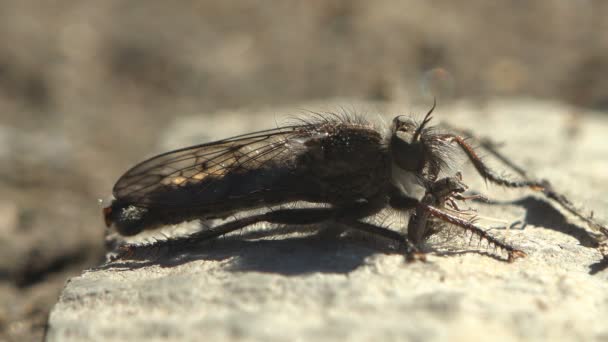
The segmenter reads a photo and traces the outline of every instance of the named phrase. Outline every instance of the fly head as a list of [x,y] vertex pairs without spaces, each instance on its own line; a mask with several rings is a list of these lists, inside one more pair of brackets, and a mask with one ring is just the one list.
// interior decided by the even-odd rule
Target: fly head
[[427,134],[428,129],[426,127],[431,119],[431,114],[435,107],[435,102],[433,106],[425,116],[421,124],[409,117],[405,116],[398,116],[393,119],[391,131],[390,148],[391,157],[397,167],[405,171],[410,172],[418,176],[422,175],[424,169],[428,167],[430,162],[434,159],[432,150]]

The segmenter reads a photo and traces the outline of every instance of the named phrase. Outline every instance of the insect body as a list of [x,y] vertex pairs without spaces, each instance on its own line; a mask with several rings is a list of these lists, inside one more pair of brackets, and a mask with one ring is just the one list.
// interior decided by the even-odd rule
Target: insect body
[[152,158],[131,169],[117,183],[114,190],[116,198],[110,207],[106,209],[106,221],[114,224],[119,233],[126,235],[134,235],[145,229],[155,228],[159,225],[176,223],[197,218],[207,219],[224,218],[240,211],[295,201],[302,201],[331,204],[334,210],[341,210],[351,207],[360,200],[377,201],[388,192],[390,176],[389,162],[380,134],[362,125],[328,122],[321,125],[307,125],[283,128],[244,136],[172,152]]
[[[466,187],[456,175],[438,179],[441,171],[446,169],[446,161],[452,147],[460,147],[472,162],[481,176],[489,181],[509,187],[529,187],[539,191],[545,189],[548,183],[527,180],[513,181],[500,177],[485,166],[465,140],[457,135],[442,133],[428,126],[434,106],[419,124],[407,116],[399,116],[394,119],[389,131],[385,133],[362,118],[344,115],[321,115],[297,125],[257,132],[164,153],[142,162],[126,172],[114,186],[114,201],[103,210],[106,224],[114,227],[120,234],[128,236],[164,225],[193,220],[225,219],[239,212],[260,209],[260,213],[232,220],[212,228],[205,228],[194,234],[171,241],[157,241],[168,244],[209,239],[261,222],[294,225],[311,224],[330,221],[396,241],[411,255],[417,251],[416,246],[433,233],[431,217],[458,226],[508,252],[510,261],[524,253],[490,236],[470,221],[442,209],[445,205],[461,199]],[[406,235],[369,222],[364,219],[374,215],[385,208],[411,213]],[[292,202],[322,204],[313,207],[275,208],[280,205]],[[425,195],[422,199],[414,197],[414,188],[422,189]],[[138,245],[127,245],[126,250],[136,249]]]

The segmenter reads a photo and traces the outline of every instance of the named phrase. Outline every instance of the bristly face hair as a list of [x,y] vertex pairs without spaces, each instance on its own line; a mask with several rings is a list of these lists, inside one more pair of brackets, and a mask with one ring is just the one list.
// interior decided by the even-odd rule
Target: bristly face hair
[[[423,255],[417,250],[420,243],[433,233],[430,217],[458,226],[494,246],[507,252],[509,261],[526,254],[492,237],[471,221],[458,216],[456,202],[465,199],[462,194],[467,188],[457,173],[438,180],[440,173],[450,172],[448,164],[455,147],[460,147],[482,177],[488,181],[507,187],[527,187],[544,193],[563,207],[586,219],[591,219],[568,208],[546,181],[506,179],[487,167],[462,136],[441,132],[429,126],[435,102],[420,124],[405,116],[395,116],[387,136],[361,117],[335,114],[315,114],[298,124],[247,134],[164,153],[142,162],[127,171],[115,184],[113,192],[115,199],[103,211],[106,224],[126,236],[138,234],[142,231],[193,220],[227,219],[237,213],[259,210],[257,214],[230,220],[211,228],[201,224],[201,230],[193,234],[152,244],[180,248],[185,245],[214,238],[259,222],[292,226],[332,222],[397,242],[409,257]],[[364,219],[379,214],[385,208],[391,208],[410,216],[406,234],[369,223]],[[126,257],[136,250],[151,245],[125,245],[119,257]],[[311,207],[284,206],[295,202],[311,203]],[[421,199],[415,196],[415,186],[425,192]],[[444,210],[446,205],[452,207],[451,211]]]

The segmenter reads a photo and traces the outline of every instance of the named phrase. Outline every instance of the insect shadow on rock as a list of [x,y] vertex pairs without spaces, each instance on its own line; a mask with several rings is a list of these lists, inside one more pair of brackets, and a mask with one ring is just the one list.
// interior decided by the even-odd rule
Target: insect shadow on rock
[[[525,256],[524,252],[492,236],[474,223],[474,217],[464,215],[456,203],[467,199],[464,193],[467,188],[458,173],[439,178],[449,169],[450,156],[460,149],[471,162],[481,177],[490,182],[510,188],[529,188],[543,193],[567,209],[570,202],[554,191],[548,182],[527,179],[513,180],[501,176],[486,166],[469,143],[459,134],[445,133],[429,125],[434,104],[420,123],[407,116],[395,116],[389,129],[378,127],[359,116],[343,114],[312,114],[296,124],[247,134],[163,153],[138,164],[126,172],[114,186],[112,203],[103,210],[106,225],[124,236],[132,236],[146,230],[197,219],[204,221],[221,219],[226,221],[213,227],[201,226],[200,230],[189,235],[147,243],[122,245],[116,258],[129,258],[136,250],[152,247],[178,249],[190,244],[215,238],[260,222],[293,226],[330,222],[397,242],[409,259],[424,259],[418,247],[435,232],[439,222],[457,226],[507,254],[508,261]],[[390,229],[369,220],[387,208],[409,217],[406,233]],[[310,203],[310,207],[289,205],[296,203]],[[424,195],[416,197],[416,190]],[[253,212],[248,217],[241,214]]]

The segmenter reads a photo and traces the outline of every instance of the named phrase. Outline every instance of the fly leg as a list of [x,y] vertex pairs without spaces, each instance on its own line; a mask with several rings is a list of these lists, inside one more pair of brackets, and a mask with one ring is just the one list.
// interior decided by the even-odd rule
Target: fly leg
[[118,253],[111,261],[122,259],[129,259],[139,250],[167,247],[170,250],[175,250],[194,243],[210,240],[229,233],[246,227],[253,224],[264,221],[264,214],[260,215],[255,215],[239,219],[216,226],[209,229],[205,229],[192,234],[175,238],[164,240],[158,240],[150,243],[138,244],[126,244],[119,247]]
[[[545,181],[532,180],[525,177],[525,173],[522,169],[515,166],[514,170],[519,174],[524,176],[524,180],[512,180],[500,175],[485,164],[477,154],[473,147],[468,143],[464,137],[450,134],[441,135],[441,139],[456,143],[462,149],[477,171],[484,179],[496,184],[513,188],[523,188],[527,187],[538,191],[542,191],[548,183]],[[509,165],[515,165],[512,163],[508,164]]]
[[[467,186],[463,183],[459,177],[446,177],[432,183],[420,202],[427,205],[431,205],[438,208],[443,208],[446,202],[453,201],[454,196],[456,196],[467,190]],[[411,214],[408,225],[408,236],[411,241],[417,244],[421,243],[425,239],[434,233],[432,229],[432,225],[429,221],[431,214],[421,206],[417,204],[415,212]]]
[[[566,196],[556,191],[549,181],[545,180],[540,180],[543,186],[542,193],[548,198],[556,202],[567,211],[580,219],[593,229],[602,233],[608,239],[608,227],[601,224],[593,218],[593,212],[587,215],[583,214],[583,210],[581,208],[577,208]],[[482,146],[498,159],[506,165],[507,165],[523,177],[528,179],[528,176],[526,172],[498,150],[495,144],[484,138],[485,142],[482,142]]]
[[259,214],[237,219],[211,228],[202,230],[186,236],[163,240],[159,240],[151,243],[143,244],[127,244],[120,247],[119,253],[113,260],[119,259],[128,258],[134,255],[137,250],[143,249],[167,247],[171,250],[178,250],[186,246],[213,239],[257,223],[266,222],[274,224],[295,225],[307,225],[319,223],[332,220],[337,221],[344,219],[356,219],[373,214],[379,210],[378,206],[372,203],[363,203],[344,208],[305,208],[272,210],[265,213]]
[[[516,181],[510,180],[498,174],[485,165],[472,146],[467,143],[465,138],[457,135],[447,134],[442,136],[442,139],[447,139],[458,144],[471,161],[478,172],[483,178],[497,184],[509,187],[527,187],[536,191],[540,191],[549,199],[555,201],[558,205],[584,222],[593,230],[602,234],[595,237],[600,243],[608,238],[608,227],[594,219],[592,211],[590,214],[584,214],[582,209],[577,207],[563,194],[555,190],[549,181],[545,180],[534,180],[529,178],[526,172],[498,150],[496,144],[487,139],[475,139],[480,141],[483,148],[484,148],[502,162],[521,176],[524,180]],[[469,132],[464,131],[465,134],[472,136]]]
[[469,232],[474,236],[478,236],[480,240],[484,240],[495,247],[507,251],[508,255],[508,261],[510,262],[519,257],[525,256],[525,253],[505,243],[490,235],[482,228],[473,224],[470,220],[466,220],[452,214],[447,213],[439,208],[443,207],[447,200],[459,197],[460,193],[464,192],[467,188],[458,177],[447,177],[434,182],[429,188],[421,201],[410,198],[398,192],[394,191],[390,200],[390,204],[393,208],[401,210],[407,210],[416,209],[411,215],[408,225],[408,236],[410,241],[416,245],[418,245],[433,233],[431,223],[431,216],[445,222],[457,226]]
[[526,178],[527,178],[527,172],[511,160],[498,151],[498,149],[502,143],[497,143],[488,138],[476,136],[472,131],[455,127],[451,125],[442,122],[439,126],[464,137],[471,138],[478,143],[480,147],[487,151],[520,176]]
[[508,256],[508,262],[513,262],[516,258],[525,257],[526,253],[511,246],[490,235],[482,228],[477,226],[469,221],[447,213],[427,204],[421,203],[420,207],[428,212],[433,216],[443,221],[457,226],[467,231],[483,240],[487,241],[491,245],[507,252]]
[[396,231],[369,223],[357,220],[343,220],[340,222],[346,224],[350,228],[365,232],[369,234],[379,236],[394,241],[403,249],[408,261],[421,260],[425,260],[424,254],[420,252],[418,248],[404,235]]

